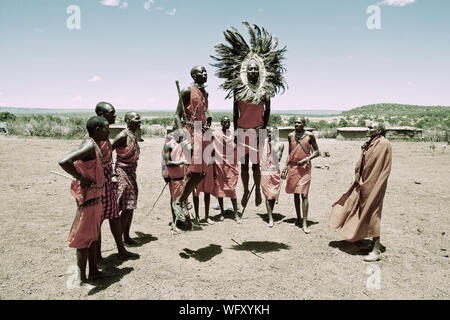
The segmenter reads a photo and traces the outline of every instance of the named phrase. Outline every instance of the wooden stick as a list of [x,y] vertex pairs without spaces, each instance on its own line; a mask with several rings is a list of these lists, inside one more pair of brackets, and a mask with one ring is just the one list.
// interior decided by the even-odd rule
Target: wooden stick
[[177,90],[179,97],[179,103],[181,103],[182,108],[183,112],[183,116],[185,123],[186,127],[187,125],[187,118],[184,103],[183,101],[181,92],[179,82],[178,80],[175,81],[177,89]]
[[152,213],[153,210],[156,204],[160,198],[169,182],[166,182],[166,183],[163,188],[155,202],[152,207],[150,211],[147,215],[150,215],[148,214]]
[[56,175],[58,175],[74,181],[78,181],[76,179],[71,176],[67,175],[54,171],[49,170],[51,171],[50,172]]

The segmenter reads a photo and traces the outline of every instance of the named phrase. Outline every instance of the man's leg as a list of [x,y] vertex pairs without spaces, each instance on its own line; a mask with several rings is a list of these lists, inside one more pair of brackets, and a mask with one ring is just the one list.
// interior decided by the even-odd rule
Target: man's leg
[[248,166],[249,157],[247,154],[245,157],[245,163],[241,163],[241,178],[244,190],[244,193],[241,202],[242,207],[246,207],[248,201],[249,193],[249,185],[248,187],[249,181],[249,164]]
[[198,223],[200,221],[199,214],[199,197],[194,195],[193,196],[194,207],[195,215],[195,219]]
[[131,224],[133,216],[133,210],[132,210],[126,209],[128,210],[123,210],[121,216],[121,231],[123,235],[124,242],[129,245],[134,245],[138,243],[130,237],[130,232]]
[[381,259],[380,255],[381,253],[381,248],[380,237],[377,237],[373,238],[373,248],[371,252],[364,258],[364,261],[368,262],[372,262],[377,261]]
[[225,212],[224,209],[223,198],[221,197],[219,197],[218,200],[221,213],[220,217],[220,221],[223,221],[224,219]]
[[214,223],[214,221],[213,220],[209,218],[210,200],[210,193],[204,193],[204,197],[205,211],[205,219],[208,224],[213,225]]
[[275,203],[275,199],[271,199],[273,200],[266,200],[266,206],[268,213],[269,221],[268,225],[270,228],[273,227],[274,223],[272,215],[272,213]]
[[77,249],[76,251],[77,261],[77,265],[80,271],[80,278],[81,282],[85,282],[87,281],[86,272],[86,268],[88,256],[88,248],[85,248],[81,249]]
[[294,193],[294,201],[295,207],[297,218],[296,226],[300,226],[301,215],[300,210],[300,194]]
[[119,257],[121,259],[131,258],[135,258],[139,257],[139,255],[135,253],[129,252],[125,247],[122,240],[121,233],[121,228],[120,219],[118,218],[111,218],[113,219],[109,219],[109,223],[111,232],[115,240],[118,251]]
[[242,221],[240,215],[239,217],[238,206],[237,200],[236,198],[234,199],[232,198],[231,200],[234,212],[235,220],[239,225]]
[[201,173],[191,173],[191,176],[189,177],[187,182],[184,188],[183,192],[178,201],[181,204],[185,202],[193,191],[194,189],[200,182],[203,179],[205,175]]
[[96,261],[98,265],[103,264],[104,261],[103,260],[101,253],[101,225],[100,227],[98,240],[96,242]]
[[89,275],[87,279],[92,280],[107,276],[107,273],[103,272],[100,272],[97,267],[96,260],[96,253],[98,245],[95,242],[91,244],[91,245],[88,249],[88,260],[87,258],[89,265]]
[[260,164],[253,164],[252,166],[253,178],[255,185],[255,205],[258,206],[262,203],[261,188],[260,184],[261,178]]
[[310,230],[307,225],[307,219],[309,207],[308,194],[303,194],[301,195],[302,199],[302,208],[303,224],[302,228],[305,233],[308,234],[310,233]]

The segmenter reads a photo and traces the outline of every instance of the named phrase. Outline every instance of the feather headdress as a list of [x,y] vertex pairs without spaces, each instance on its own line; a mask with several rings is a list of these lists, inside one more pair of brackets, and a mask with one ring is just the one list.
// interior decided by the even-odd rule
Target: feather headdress
[[[234,95],[237,100],[258,104],[263,101],[267,97],[272,97],[277,93],[286,91],[287,85],[283,75],[286,69],[283,63],[286,47],[276,50],[278,43],[278,39],[263,28],[261,29],[256,25],[250,25],[247,21],[241,22],[247,27],[250,35],[250,46],[236,28],[232,27],[224,32],[225,40],[230,44],[228,45],[221,43],[215,46],[216,56],[210,56],[217,62],[211,65],[217,68],[216,76],[226,80],[219,87],[228,92],[226,98],[230,98]],[[251,61],[256,62],[259,68],[259,78],[257,83],[253,85],[247,80],[247,67]]]

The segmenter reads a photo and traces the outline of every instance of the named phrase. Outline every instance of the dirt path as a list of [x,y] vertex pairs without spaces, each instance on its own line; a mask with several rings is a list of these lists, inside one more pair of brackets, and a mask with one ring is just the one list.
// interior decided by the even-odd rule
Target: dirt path
[[[93,289],[79,288],[67,290],[68,268],[75,264],[75,250],[67,247],[66,239],[75,211],[68,180],[51,175],[48,170],[59,170],[57,161],[80,142],[72,141],[0,137],[1,184],[0,191],[2,195],[0,223],[2,234],[0,241],[0,299],[372,299],[450,299],[449,262],[449,209],[450,153],[430,153],[428,143],[393,142],[393,166],[385,200],[382,222],[382,242],[386,249],[383,260],[374,264],[366,264],[355,246],[342,241],[339,233],[326,227],[330,206],[346,189],[353,179],[353,168],[359,154],[361,142],[318,140],[320,150],[331,152],[331,158],[318,158],[313,164],[329,165],[329,170],[313,168],[310,196],[310,215],[312,234],[306,235],[295,226],[293,197],[282,193],[279,206],[275,207],[276,226],[270,230],[264,220],[266,212],[264,206],[256,207],[252,198],[241,226],[230,219],[173,237],[169,228],[169,194],[167,189],[151,216],[146,216],[164,184],[160,174],[160,155],[163,139],[148,139],[142,143],[138,172],[140,196],[132,227],[133,233],[141,244],[133,250],[142,256],[139,260],[121,262],[116,258],[115,246],[107,223],[103,224],[103,254],[107,259],[111,279]],[[381,275],[381,289],[369,289],[366,285],[371,270]],[[219,213],[211,208],[212,215]],[[217,203],[213,198],[210,206]]]

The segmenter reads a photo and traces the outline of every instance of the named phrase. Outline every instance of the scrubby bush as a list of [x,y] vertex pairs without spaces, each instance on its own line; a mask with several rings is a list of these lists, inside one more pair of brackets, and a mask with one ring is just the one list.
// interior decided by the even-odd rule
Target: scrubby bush
[[14,121],[16,120],[16,116],[13,114],[9,112],[0,112],[0,121]]

